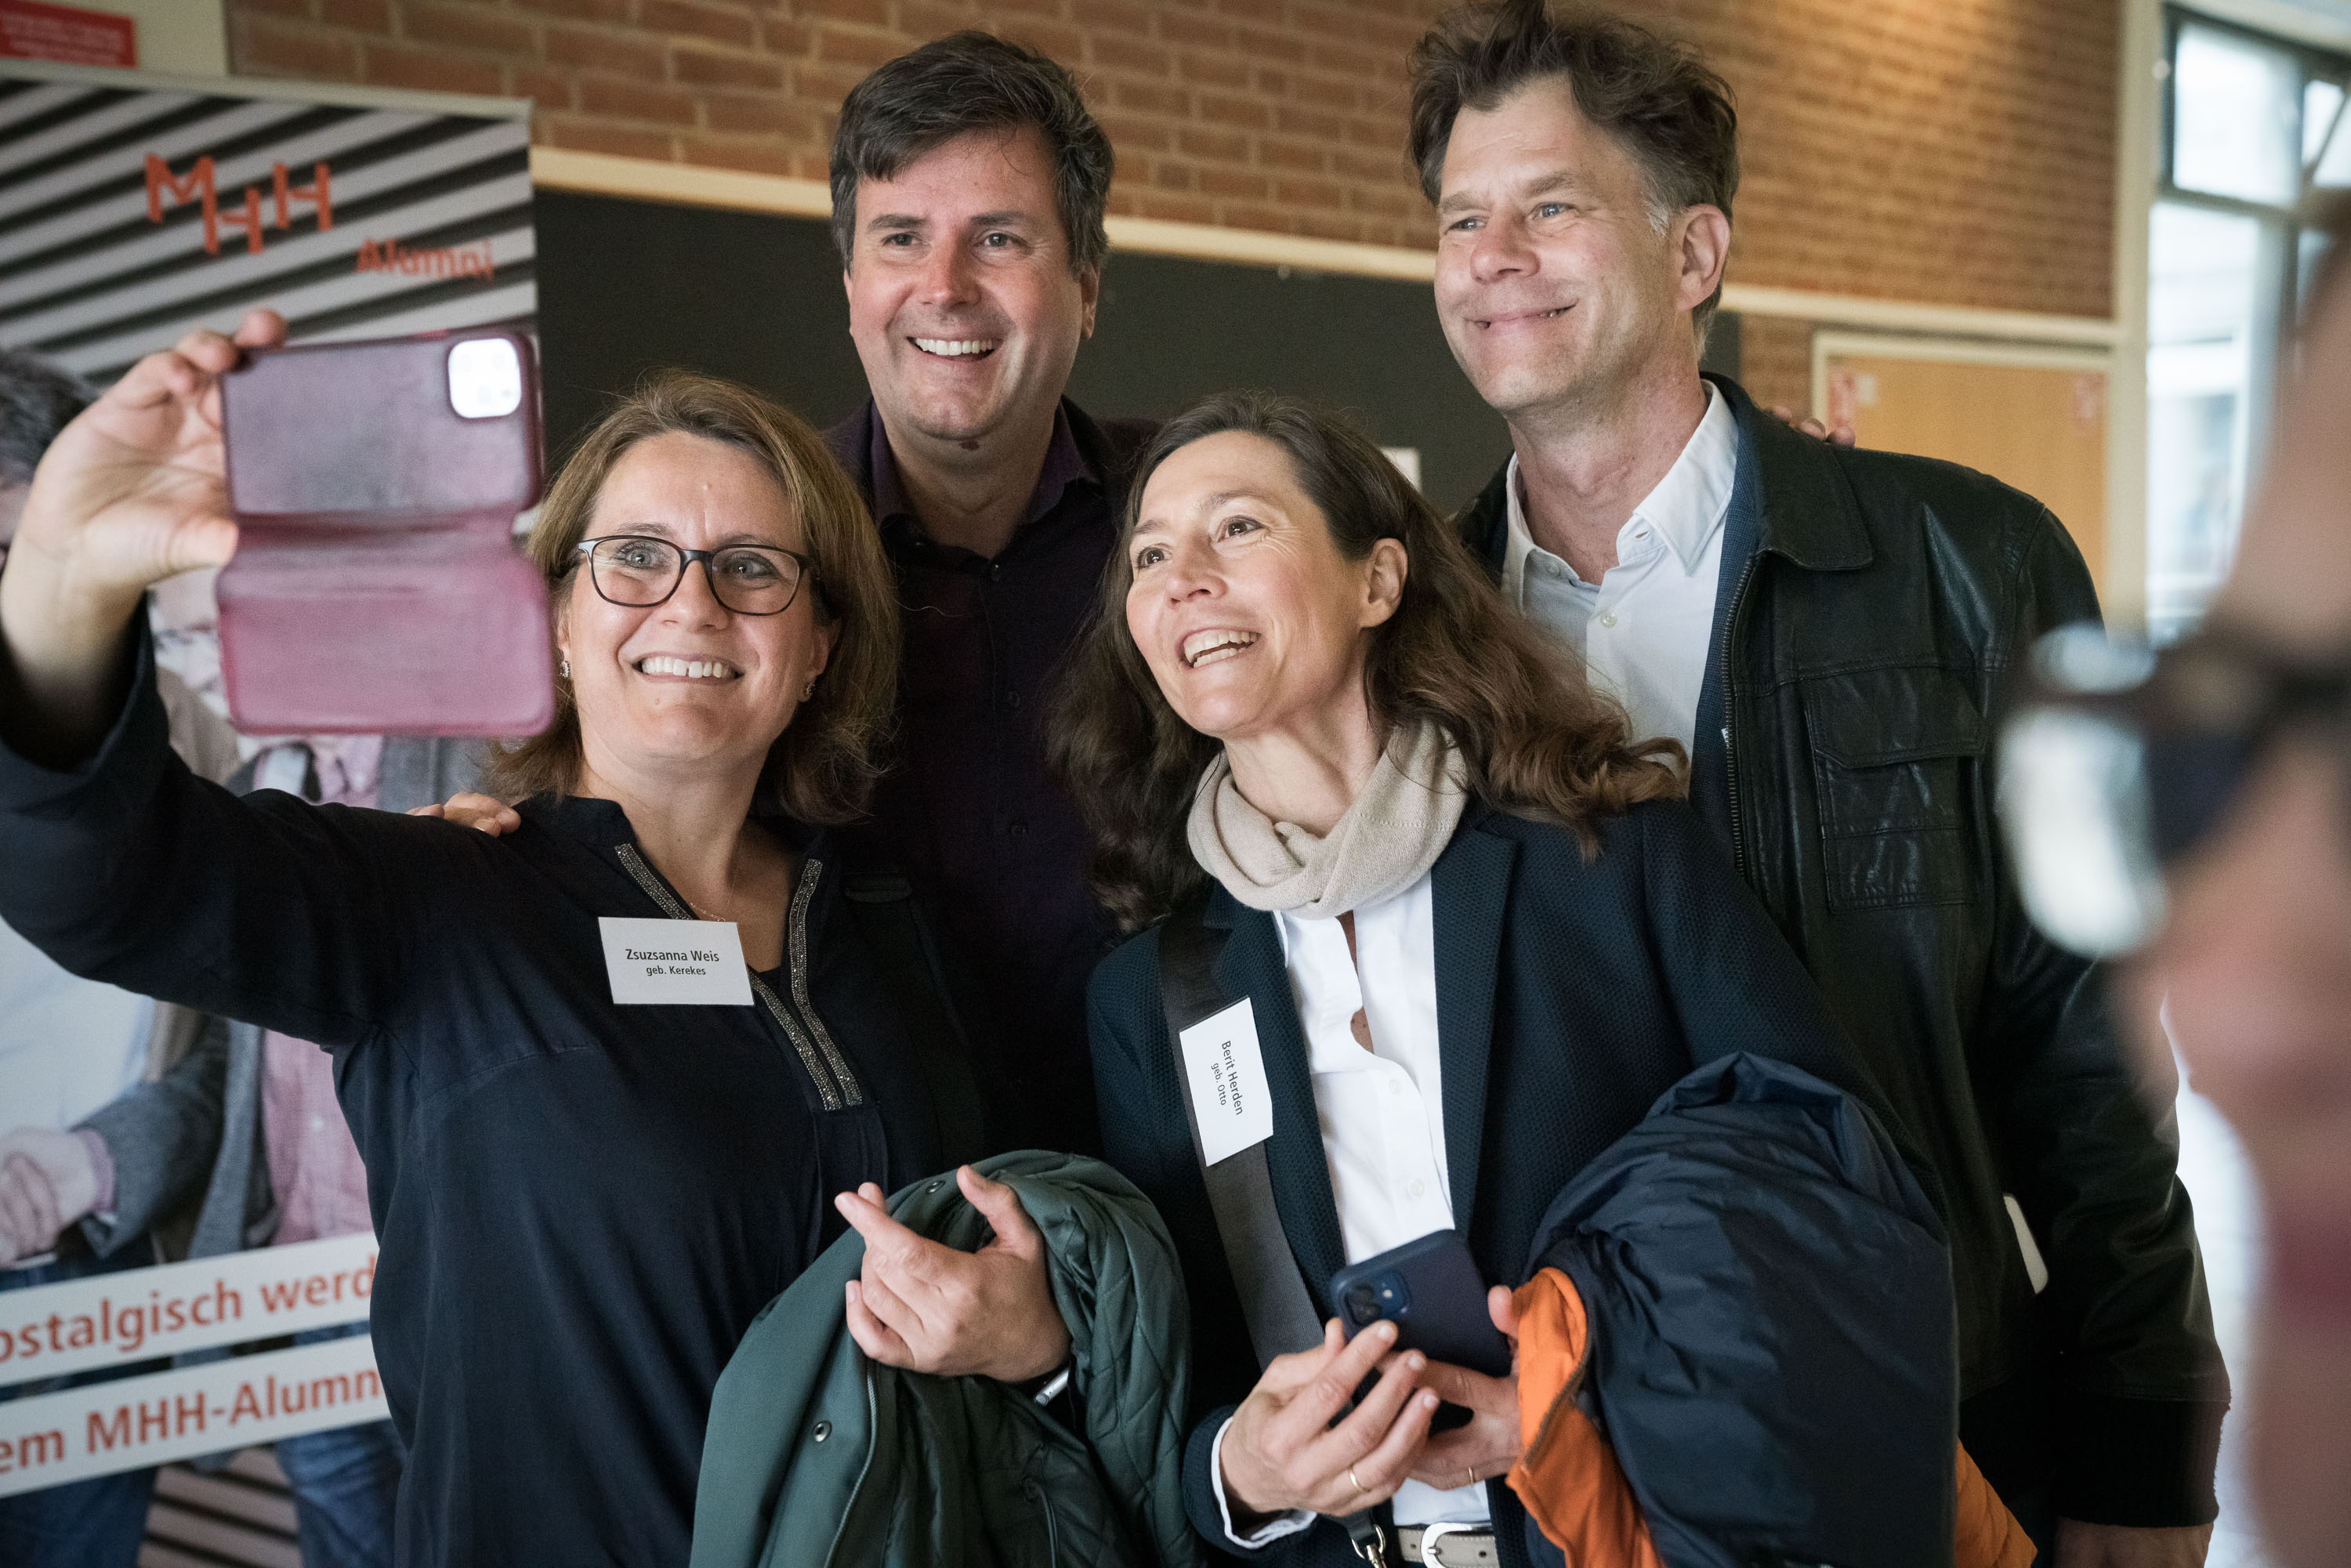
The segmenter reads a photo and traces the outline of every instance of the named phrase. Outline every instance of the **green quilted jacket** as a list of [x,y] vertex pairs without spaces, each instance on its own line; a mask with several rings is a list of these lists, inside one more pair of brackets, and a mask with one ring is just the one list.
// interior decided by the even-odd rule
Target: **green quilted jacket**
[[[1074,1568],[1102,1564],[1194,1568],[1203,1556],[1182,1508],[1180,1475],[1190,1369],[1187,1300],[1172,1244],[1156,1211],[1135,1187],[1103,1164],[1081,1156],[1019,1151],[983,1161],[977,1168],[1013,1187],[1046,1240],[1053,1293],[1072,1338],[1072,1384],[1085,1429],[1072,1432],[1019,1390],[981,1376],[942,1378],[880,1366],[860,1352],[844,1323],[844,1284],[858,1275],[864,1244],[854,1232],[844,1235],[755,1320],[715,1389],[696,1500],[691,1568]],[[990,1239],[987,1222],[944,1175],[903,1189],[888,1204],[897,1220],[945,1245],[973,1251]]]

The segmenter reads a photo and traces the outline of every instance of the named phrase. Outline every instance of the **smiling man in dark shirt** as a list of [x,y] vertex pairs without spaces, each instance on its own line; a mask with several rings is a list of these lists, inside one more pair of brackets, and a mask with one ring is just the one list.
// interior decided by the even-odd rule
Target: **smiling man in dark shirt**
[[872,396],[826,439],[871,506],[897,573],[904,615],[897,760],[860,836],[869,852],[908,872],[934,893],[995,1035],[977,1064],[991,1146],[1097,1150],[1099,1141],[1083,1019],[1083,986],[1112,927],[1084,886],[1085,830],[1044,764],[1041,725],[1060,664],[1091,608],[1125,497],[1123,469],[1152,428],[1139,422],[1094,420],[1062,396],[1079,345],[1092,333],[1106,241],[1102,216],[1113,170],[1113,150],[1061,67],[1019,45],[970,31],[929,43],[876,69],[845,99],[831,159],[834,219],[855,342]]

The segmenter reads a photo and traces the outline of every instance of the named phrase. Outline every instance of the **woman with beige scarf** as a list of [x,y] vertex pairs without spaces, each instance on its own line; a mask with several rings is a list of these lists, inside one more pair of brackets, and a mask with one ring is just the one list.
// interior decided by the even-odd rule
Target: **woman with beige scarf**
[[[1096,833],[1095,888],[1135,936],[1102,965],[1091,988],[1094,1061],[1108,1157],[1153,1197],[1176,1235],[1192,1296],[1196,1364],[1186,1503],[1209,1545],[1246,1555],[1281,1540],[1284,1563],[1351,1563],[1369,1518],[1394,1561],[1527,1563],[1523,1511],[1503,1485],[1522,1445],[1516,1382],[1392,1352],[1385,1324],[1344,1340],[1324,1287],[1336,1270],[1436,1231],[1459,1231],[1490,1288],[1488,1310],[1506,1334],[1538,1219],[1562,1188],[1698,1063],[1739,1051],[1778,1059],[1872,1096],[1794,956],[1685,806],[1677,744],[1633,739],[1621,708],[1589,687],[1577,664],[1507,609],[1455,535],[1364,435],[1293,400],[1240,394],[1213,399],[1168,423],[1144,456],[1099,620],[1079,657],[1056,727],[1057,760]],[[1261,1061],[1235,1068],[1237,1086],[1270,1100],[1270,1134],[1258,1134],[1280,1226],[1325,1332],[1321,1345],[1258,1364],[1204,1178],[1161,989],[1161,944],[1183,924],[1211,940],[1220,1002],[1247,1001]],[[1432,1431],[1440,1402],[1467,1409],[1467,1422]]]

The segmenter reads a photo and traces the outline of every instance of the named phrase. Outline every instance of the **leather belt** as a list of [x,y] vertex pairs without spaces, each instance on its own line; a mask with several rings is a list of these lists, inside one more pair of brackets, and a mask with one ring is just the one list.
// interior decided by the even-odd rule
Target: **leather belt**
[[1499,1561],[1495,1533],[1489,1528],[1439,1524],[1427,1526],[1399,1526],[1394,1531],[1402,1561],[1407,1564],[1431,1563],[1442,1568],[1493,1568]]

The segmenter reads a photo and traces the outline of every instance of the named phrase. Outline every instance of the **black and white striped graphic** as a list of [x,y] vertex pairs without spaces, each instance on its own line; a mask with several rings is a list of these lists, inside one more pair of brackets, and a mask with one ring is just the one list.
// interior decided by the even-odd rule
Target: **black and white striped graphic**
[[[287,317],[294,341],[380,337],[494,323],[535,327],[536,285],[527,118],[472,116],[208,91],[200,86],[162,89],[34,73],[0,60],[0,344],[35,350],[102,383],[200,324],[228,328],[247,307],[268,305]],[[209,159],[215,214],[207,225],[198,162]],[[324,202],[312,193],[319,164],[329,171]]]

